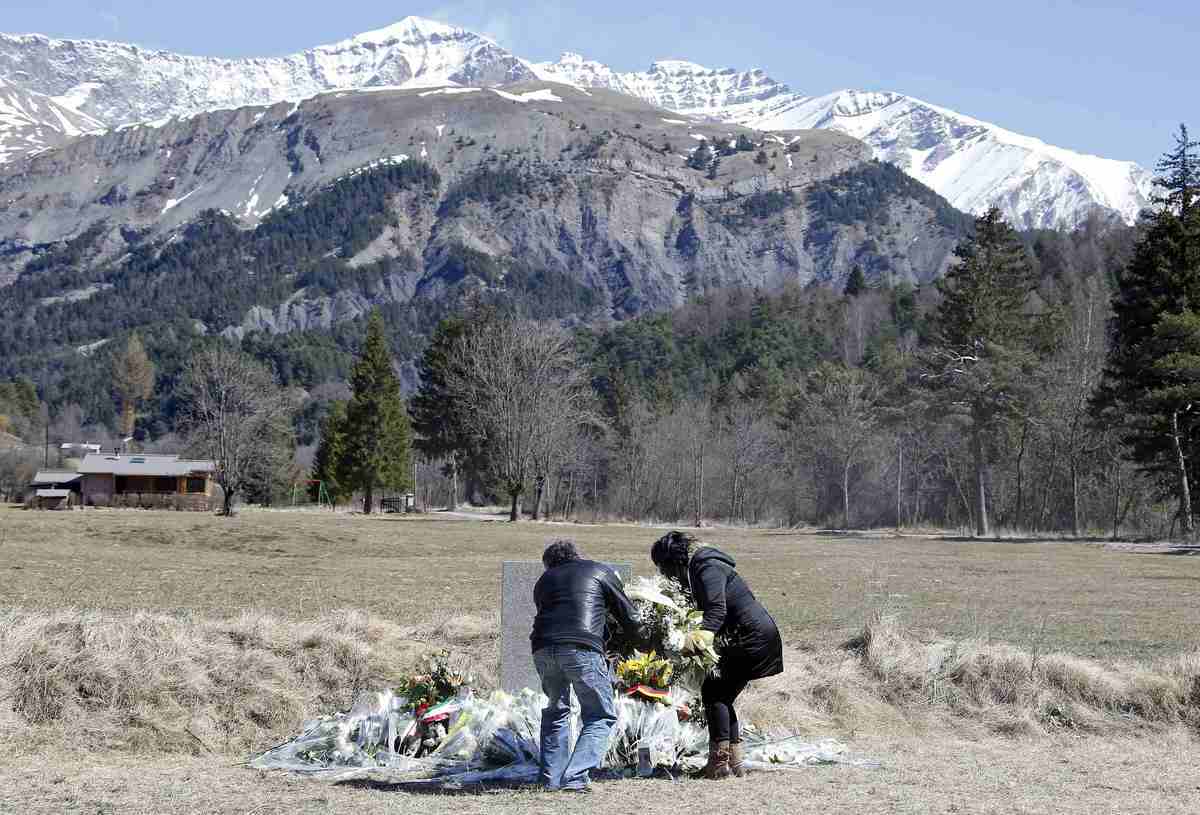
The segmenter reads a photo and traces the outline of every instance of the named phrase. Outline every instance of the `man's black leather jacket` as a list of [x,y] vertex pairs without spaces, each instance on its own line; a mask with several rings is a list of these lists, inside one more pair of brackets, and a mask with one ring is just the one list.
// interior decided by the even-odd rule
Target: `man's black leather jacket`
[[640,631],[634,608],[624,592],[620,578],[609,567],[597,562],[586,560],[573,560],[547,570],[535,585],[534,596],[537,612],[532,629],[531,642],[533,651],[552,645],[571,644],[603,653],[607,632],[607,615],[611,612],[625,632],[637,637]]

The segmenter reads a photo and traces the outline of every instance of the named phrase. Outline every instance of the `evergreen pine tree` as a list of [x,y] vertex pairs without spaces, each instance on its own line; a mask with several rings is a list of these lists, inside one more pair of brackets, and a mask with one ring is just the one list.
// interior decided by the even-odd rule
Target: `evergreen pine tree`
[[848,297],[858,297],[866,288],[866,281],[861,266],[855,265],[851,270],[844,288],[843,294]]
[[1133,257],[1119,279],[1113,302],[1113,336],[1102,385],[1092,403],[1093,413],[1102,423],[1120,426],[1128,455],[1144,472],[1155,474],[1179,502],[1179,519],[1187,536],[1194,533],[1191,486],[1200,471],[1200,441],[1194,440],[1200,429],[1200,408],[1187,355],[1200,302],[1200,158],[1200,144],[1189,139],[1186,127],[1181,126],[1175,146],[1158,165],[1156,208],[1149,216]]
[[321,500],[321,487],[324,487],[325,493],[335,506],[347,496],[344,488],[340,471],[345,451],[346,405],[344,401],[337,400],[331,403],[327,414],[321,423],[320,439],[313,461],[308,492],[311,500],[317,502]]
[[376,490],[406,490],[412,485],[411,458],[411,432],[406,409],[401,398],[399,382],[393,368],[385,337],[382,317],[377,309],[369,319],[366,338],[352,369],[349,383],[353,394],[347,406],[342,461],[338,469],[344,489],[362,491],[364,512],[371,513]]
[[440,321],[418,366],[422,385],[408,405],[413,429],[416,435],[413,446],[429,459],[444,461],[452,482],[451,509],[455,508],[459,493],[459,478],[466,471],[476,484],[480,481],[479,474],[486,471],[486,462],[479,451],[449,390],[448,380],[451,370],[454,349],[468,331],[468,322],[462,318],[454,317]]
[[687,164],[691,169],[703,171],[709,167],[713,160],[714,154],[707,141],[701,141],[688,157]]
[[975,475],[973,511],[977,535],[990,535],[986,489],[987,446],[1000,418],[1018,411],[1031,394],[1033,369],[1036,362],[1037,318],[1026,311],[1037,280],[1029,258],[1013,229],[1004,220],[995,207],[976,220],[976,234],[959,245],[954,252],[959,261],[938,285],[943,298],[934,320],[934,339],[925,355],[923,380],[933,391],[940,412],[960,415],[969,432]]

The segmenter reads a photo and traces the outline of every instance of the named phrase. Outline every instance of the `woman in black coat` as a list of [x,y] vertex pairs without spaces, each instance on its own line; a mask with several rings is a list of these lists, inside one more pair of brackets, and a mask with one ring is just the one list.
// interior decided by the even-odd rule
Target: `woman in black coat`
[[738,721],[734,703],[750,681],[778,674],[783,671],[782,640],[775,622],[736,571],[734,559],[714,547],[701,545],[693,536],[674,530],[656,541],[651,550],[651,558],[663,575],[680,583],[704,615],[700,630],[690,636],[684,650],[694,650],[716,642],[719,657],[717,676],[709,676],[702,685],[702,699],[710,735],[709,760],[703,771],[706,777],[716,779],[745,774]]

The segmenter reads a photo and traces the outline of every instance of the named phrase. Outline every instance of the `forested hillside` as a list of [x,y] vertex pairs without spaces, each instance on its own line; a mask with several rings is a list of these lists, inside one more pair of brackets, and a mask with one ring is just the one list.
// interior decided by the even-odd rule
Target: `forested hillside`
[[[926,283],[943,273],[955,242],[969,232],[970,220],[892,166],[866,161],[863,146],[833,133],[800,133],[766,139],[747,130],[728,140],[714,126],[685,124],[621,95],[551,87],[516,95],[397,92],[327,95],[296,106],[217,113],[85,139],[0,174],[0,185],[13,203],[0,211],[5,245],[0,260],[16,277],[0,299],[0,380],[31,378],[54,416],[70,407],[96,435],[115,426],[115,405],[108,382],[115,353],[135,331],[159,370],[154,390],[138,412],[137,431],[149,443],[175,431],[176,375],[191,349],[220,335],[270,363],[282,382],[309,392],[344,381],[368,311],[380,308],[405,389],[417,387],[414,363],[436,323],[470,299],[517,303],[529,316],[597,327],[670,308],[727,286],[771,292],[786,284],[842,286],[853,268],[872,281]],[[305,419],[301,439],[310,444],[315,427]],[[78,191],[53,196],[66,183]],[[303,414],[319,417],[319,403]]]

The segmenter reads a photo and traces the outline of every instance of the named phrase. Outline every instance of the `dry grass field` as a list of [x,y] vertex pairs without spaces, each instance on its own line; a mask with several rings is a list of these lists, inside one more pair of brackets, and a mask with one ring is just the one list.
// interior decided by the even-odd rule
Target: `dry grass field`
[[[494,615],[499,599],[499,571],[502,560],[537,559],[551,537],[572,537],[590,557],[634,563],[635,574],[650,574],[649,546],[662,530],[633,526],[477,522],[439,518],[249,511],[229,520],[188,513],[129,511],[46,513],[0,510],[0,599],[8,607],[57,609],[66,605],[111,610],[144,609],[225,616],[249,609],[306,619],[339,608],[355,608],[398,622],[427,621],[447,611]],[[814,647],[839,642],[856,633],[875,610],[896,613],[910,626],[951,636],[984,638],[1086,656],[1144,658],[1174,653],[1200,644],[1200,557],[1106,550],[1102,545],[1054,543],[985,543],[887,535],[834,537],[808,533],[707,529],[702,537],[734,554],[744,575],[795,644]]]
[[641,812],[683,806],[701,811],[810,812],[1146,813],[1200,811],[1200,781],[1193,770],[1200,747],[1200,558],[1159,550],[1062,543],[990,543],[890,535],[838,536],[762,530],[707,529],[703,537],[728,550],[784,629],[789,667],[785,675],[757,684],[746,700],[746,715],[761,726],[841,738],[884,763],[880,770],[822,768],[725,783],[609,782],[587,800],[507,791],[445,796],[358,784],[329,785],[249,771],[236,765],[250,752],[284,738],[305,716],[346,706],[356,688],[385,684],[426,648],[445,645],[470,654],[485,682],[495,674],[500,562],[536,558],[549,538],[571,536],[592,557],[633,562],[636,573],[649,573],[648,549],[657,529],[614,525],[509,524],[438,517],[407,518],[250,511],[230,520],[199,515],[129,511],[40,513],[0,510],[0,812],[144,813],[521,812]]

